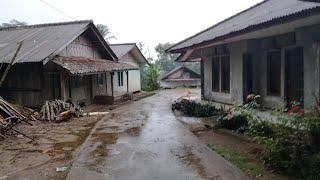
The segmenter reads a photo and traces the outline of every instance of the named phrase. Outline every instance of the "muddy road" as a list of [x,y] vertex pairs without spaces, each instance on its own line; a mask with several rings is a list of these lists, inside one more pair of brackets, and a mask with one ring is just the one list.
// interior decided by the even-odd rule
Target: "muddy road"
[[85,142],[77,151],[74,156],[73,164],[66,179],[103,179],[136,180],[163,179],[167,180],[172,179],[176,180],[183,179],[248,179],[244,173],[211,150],[187,129],[182,123],[177,120],[171,110],[171,104],[175,99],[191,92],[184,89],[179,89],[175,90],[168,90],[162,91],[151,97],[125,105],[115,110],[96,124],[93,130]]

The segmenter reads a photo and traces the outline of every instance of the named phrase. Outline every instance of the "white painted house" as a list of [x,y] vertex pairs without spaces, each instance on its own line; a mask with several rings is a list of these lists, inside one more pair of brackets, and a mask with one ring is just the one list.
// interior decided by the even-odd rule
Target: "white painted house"
[[[139,69],[138,70],[122,71],[116,72],[114,75],[113,83],[114,87],[114,93],[117,95],[124,94],[130,92],[136,92],[141,91],[141,73]],[[119,62],[126,63],[134,66],[140,68],[142,65],[149,64],[145,57],[144,56],[135,43],[126,43],[124,44],[111,44],[110,46],[113,51],[117,56],[119,58]]]

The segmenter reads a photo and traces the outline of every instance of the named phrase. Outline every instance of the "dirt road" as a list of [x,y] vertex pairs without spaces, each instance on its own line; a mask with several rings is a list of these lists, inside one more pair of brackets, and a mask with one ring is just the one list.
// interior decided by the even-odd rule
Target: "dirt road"
[[196,137],[180,122],[176,120],[171,110],[171,103],[180,96],[187,94],[187,90],[180,89],[176,90],[168,90],[159,92],[158,94],[140,101],[131,103],[117,109],[100,121],[98,122],[86,141],[76,152],[74,161],[69,173],[67,179],[115,179],[124,180],[128,179],[132,180],[157,179],[173,180],[186,179],[248,179],[244,173],[211,150]]

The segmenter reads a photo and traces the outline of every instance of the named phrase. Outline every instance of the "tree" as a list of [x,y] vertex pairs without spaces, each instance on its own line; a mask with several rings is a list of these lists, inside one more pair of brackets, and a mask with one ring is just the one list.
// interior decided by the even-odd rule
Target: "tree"
[[142,90],[147,91],[153,91],[159,89],[160,87],[158,80],[159,74],[159,69],[158,65],[154,64],[150,64],[150,66],[147,66],[147,65],[142,68]]
[[170,71],[178,66],[180,65],[174,61],[179,57],[175,54],[166,53],[165,50],[172,46],[174,44],[167,43],[161,44],[163,43],[159,43],[155,48],[155,50],[157,54],[156,64],[159,66],[161,73],[169,72]]
[[165,50],[172,46],[174,44],[168,43],[161,44],[163,43],[161,43],[157,45],[155,49],[157,53],[156,65],[157,64],[158,64],[161,72],[163,74],[168,72],[179,66],[181,66],[183,65],[198,73],[200,73],[200,63],[198,62],[194,62],[180,63],[175,61],[179,55],[175,54],[166,53]]
[[13,19],[11,20],[7,23],[2,23],[0,26],[1,27],[16,27],[28,25],[27,24],[26,22],[23,22]]
[[112,34],[109,28],[107,28],[109,27],[103,24],[97,24],[96,26],[99,31],[106,41],[108,41],[112,39],[116,39],[117,38],[113,35]]

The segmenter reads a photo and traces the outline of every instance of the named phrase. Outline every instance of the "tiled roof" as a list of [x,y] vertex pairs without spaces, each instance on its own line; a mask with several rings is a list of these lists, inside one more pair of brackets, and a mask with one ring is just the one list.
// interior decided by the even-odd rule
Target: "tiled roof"
[[94,74],[108,72],[120,71],[129,70],[136,70],[137,68],[129,64],[111,61],[112,60],[101,59],[97,59],[82,57],[76,57],[72,56],[70,57],[60,56],[58,57],[57,57],[53,60],[52,61],[63,68],[67,70],[72,74],[77,75]]
[[259,25],[265,25],[266,23],[282,21],[287,20],[287,18],[297,17],[302,16],[309,16],[313,14],[309,13],[312,11],[316,13],[320,12],[320,2],[312,2],[304,0],[266,0],[258,4],[229,18],[207,29],[176,44],[168,49],[167,51],[172,52],[181,52],[181,50],[185,49],[212,41],[219,38],[223,39],[229,35],[234,34],[241,32],[246,32],[255,29]]

